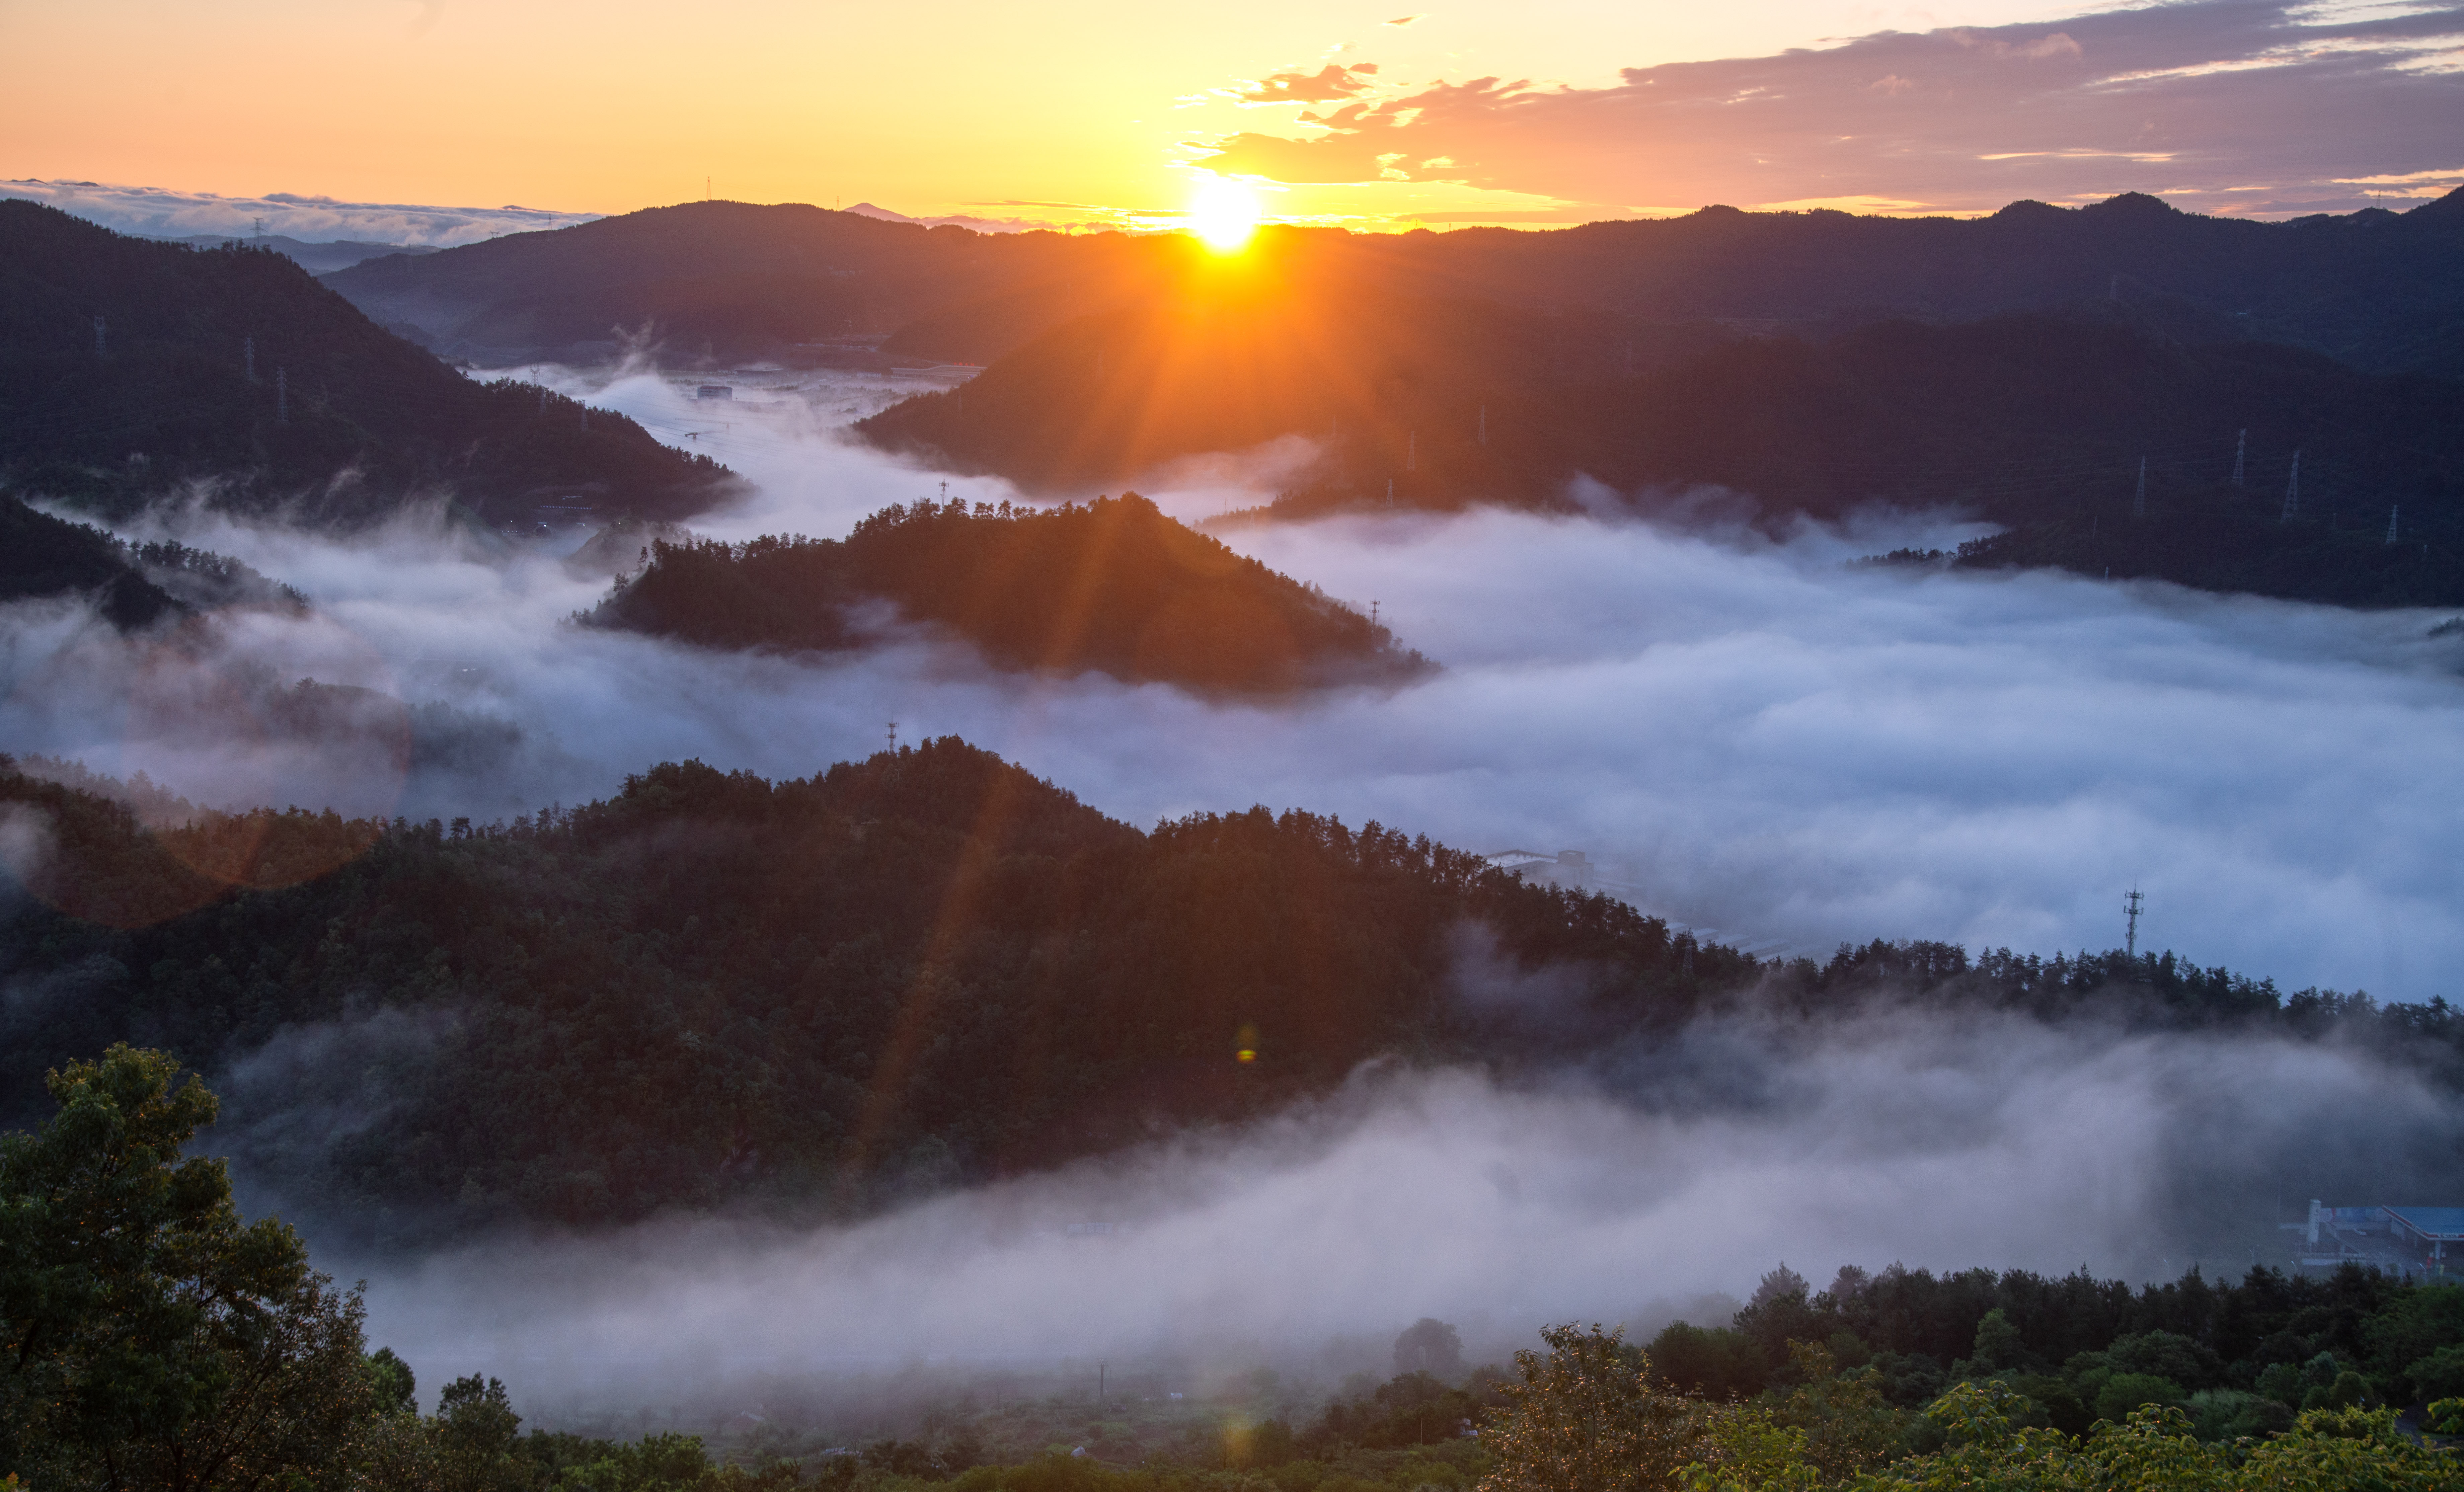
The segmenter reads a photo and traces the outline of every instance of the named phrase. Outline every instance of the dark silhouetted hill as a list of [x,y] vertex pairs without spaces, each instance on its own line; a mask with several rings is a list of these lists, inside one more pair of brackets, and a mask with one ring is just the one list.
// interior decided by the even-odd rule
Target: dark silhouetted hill
[[[2399,214],[2382,209],[2272,223],[2183,214],[2152,197],[2133,193],[2078,209],[2023,201],[1980,220],[1859,217],[1834,211],[1749,213],[1717,207],[1677,218],[1535,231],[1490,229],[1393,235],[1270,228],[1239,259],[1281,274],[1330,276],[1416,300],[1473,299],[1631,328],[1709,321],[1782,324],[1812,336],[1887,317],[1960,320],[2109,299],[2194,340],[2251,339],[2311,347],[2367,370],[2464,374],[2464,200],[2453,195]],[[1214,260],[1179,235],[992,233],[891,222],[800,205],[692,203],[410,257],[372,259],[327,279],[382,323],[415,326],[443,351],[487,362],[602,358],[645,334],[673,359],[778,357],[801,343],[859,334],[918,358],[988,362],[1081,316],[1179,298]]]
[[[1110,1149],[1165,1125],[1249,1114],[1335,1085],[1360,1060],[1385,1049],[1467,1051],[1489,1028],[1450,995],[1456,932],[1467,918],[1493,928],[1503,958],[1596,967],[1596,1014],[1628,1022],[1754,968],[1615,903],[1512,880],[1472,855],[1303,813],[1199,815],[1142,834],[955,738],[776,784],[691,763],[654,768],[608,801],[490,828],[348,822],[309,814],[202,815],[183,829],[149,833],[119,803],[22,774],[0,772],[0,799],[54,845],[23,898],[5,903],[7,977],[29,996],[0,1007],[0,1117],[39,1107],[43,1070],[124,1034],[209,1066],[316,1020],[385,1071],[368,1129],[295,1133],[307,1096],[289,1072],[262,1090],[230,1086],[217,1142],[259,1165],[298,1209],[395,1240],[518,1221],[597,1222],[737,1200],[861,1209],[917,1191]],[[378,1068],[326,1058],[307,1083],[356,1085]]]
[[122,629],[137,629],[172,616],[233,605],[255,605],[294,611],[304,608],[307,598],[233,559],[172,542],[127,543],[89,525],[69,522],[33,510],[15,498],[0,494],[0,602],[65,596],[90,597],[101,616]]
[[121,236],[35,203],[0,201],[0,485],[117,513],[193,485],[228,506],[284,508],[313,517],[348,521],[380,517],[411,497],[450,496],[492,520],[523,518],[543,503],[675,517],[708,507],[728,481],[724,468],[661,446],[632,422],[522,384],[478,384],[375,324],[284,256],[245,247],[205,251]]
[[[1740,335],[1719,326],[1636,328],[1474,301],[1418,301],[1342,282],[1228,285],[1212,300],[1088,318],[1044,336],[957,390],[913,398],[858,427],[878,444],[1052,491],[1116,480],[1178,455],[1305,433],[1321,443],[1320,464],[1269,511],[1289,516],[1370,504],[1447,508],[1483,500],[1558,505],[1578,473],[1636,496],[1646,511],[1699,512],[1705,488],[1736,494],[1709,506],[1727,517],[1837,516],[1864,504],[1961,508],[2018,532],[1985,555],[2360,604],[2456,604],[2464,590],[2464,384],[2421,375],[2364,374],[2319,354],[2255,340],[2186,344],[2108,302],[1961,323],[1871,322],[1820,338]],[[2292,519],[2283,518],[2295,451],[2302,458]],[[2399,543],[2384,541],[2396,508]]]
[[[583,1226],[729,1205],[839,1214],[1112,1149],[1185,1125],[1243,1118],[1333,1087],[1375,1055],[1514,1072],[1641,1053],[1689,1020],[1750,991],[1757,1012],[1996,1007],[2163,1028],[2251,1029],[2376,1047],[2449,1091],[2464,1079],[2464,1024],[2447,1005],[2380,1007],[2365,998],[2299,994],[2168,955],[1975,956],[1953,945],[1872,943],[1819,964],[1761,965],[1606,898],[1522,881],[1426,839],[1295,811],[1193,815],[1140,833],[985,753],[946,738],[780,783],[688,762],[652,768],[607,801],[487,825],[344,821],[327,813],[201,813],[153,833],[109,797],[0,766],[0,803],[49,853],[12,861],[27,895],[0,900],[0,1123],[43,1110],[42,1072],[122,1039],[168,1050],[206,1073],[227,1101],[214,1139],[298,1216],[372,1242],[413,1243],[516,1224]],[[1545,1013],[1463,998],[1464,933],[1477,928],[1501,963],[1567,990]]]
[[[552,231],[511,235],[422,256],[373,259],[324,279],[379,321],[417,327],[440,352],[494,366],[537,360],[589,362],[610,357],[628,341],[652,346],[670,362],[795,357],[798,344],[852,337],[924,360],[985,361],[1052,323],[1123,296],[1152,293],[1168,268],[1200,252],[1185,240],[1121,235],[985,234],[952,226],[933,228],[806,206],[709,202],[649,209]],[[806,362],[861,351],[842,346],[806,349]]]
[[1067,674],[1095,670],[1133,682],[1162,681],[1202,691],[1274,692],[1327,684],[1399,682],[1431,667],[1367,618],[1172,520],[1146,499],[1133,494],[1051,510],[924,502],[884,510],[858,524],[846,540],[767,538],[741,544],[651,541],[640,572],[621,580],[591,621],[717,648],[832,649],[861,641],[847,609],[866,601],[888,600],[911,620],[938,624],[966,639],[1000,668]]

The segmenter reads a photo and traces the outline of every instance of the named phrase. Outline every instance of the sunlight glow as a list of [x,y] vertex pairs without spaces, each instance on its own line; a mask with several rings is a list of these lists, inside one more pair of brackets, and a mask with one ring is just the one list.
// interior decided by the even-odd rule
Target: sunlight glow
[[1217,252],[1231,253],[1244,247],[1258,225],[1261,209],[1256,196],[1246,186],[1210,175],[1196,182],[1186,218],[1188,229]]

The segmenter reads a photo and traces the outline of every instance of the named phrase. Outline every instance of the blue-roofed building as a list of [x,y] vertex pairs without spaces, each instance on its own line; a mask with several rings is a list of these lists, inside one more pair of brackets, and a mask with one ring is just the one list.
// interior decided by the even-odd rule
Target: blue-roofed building
[[2464,1263],[2464,1207],[2385,1206],[2331,1207],[2313,1199],[2305,1222],[2280,1225],[2304,1236],[2295,1252],[2295,1263],[2303,1268],[2332,1268],[2346,1263],[2369,1265],[2407,1275],[2425,1273],[2433,1279],[2447,1278],[2448,1247],[2458,1245],[2454,1262]]
[[[2445,1248],[2452,1244],[2464,1244],[2464,1207],[2387,1206],[2383,1209],[2389,1218],[2395,1238],[2410,1251],[2415,1251],[2438,1274],[2444,1275]],[[2458,1261],[2464,1262],[2464,1250],[2459,1250]]]

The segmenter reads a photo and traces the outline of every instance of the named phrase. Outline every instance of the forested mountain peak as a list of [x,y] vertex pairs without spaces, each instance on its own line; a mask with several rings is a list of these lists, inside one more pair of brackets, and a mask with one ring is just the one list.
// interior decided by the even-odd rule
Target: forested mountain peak
[[908,620],[938,625],[968,640],[999,668],[1061,674],[1098,670],[1131,682],[1160,681],[1206,691],[1278,692],[1320,685],[1401,682],[1432,667],[1370,619],[1169,518],[1147,498],[1133,493],[1051,508],[923,500],[884,510],[859,522],[845,541],[770,536],[742,544],[652,541],[643,569],[619,581],[589,622],[711,647],[796,650],[847,648],[866,641],[848,608],[868,599],[891,600]]

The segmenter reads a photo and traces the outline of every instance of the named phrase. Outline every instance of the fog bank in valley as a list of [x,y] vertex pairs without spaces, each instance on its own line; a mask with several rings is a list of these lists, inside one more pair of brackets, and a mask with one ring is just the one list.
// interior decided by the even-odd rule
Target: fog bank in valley
[[[1336,691],[1275,705],[1212,703],[1167,687],[997,674],[946,637],[892,626],[870,651],[822,658],[713,654],[569,625],[607,585],[564,562],[580,535],[503,541],[419,514],[347,539],[182,509],[138,529],[233,555],[313,597],[311,613],[231,612],[165,635],[125,640],[58,602],[0,607],[0,744],[153,778],[201,801],[486,819],[605,794],[660,758],[800,777],[901,738],[962,735],[1132,823],[1261,802],[1381,822],[1474,850],[1582,848],[1641,907],[1764,947],[1822,954],[1840,939],[1924,937],[2044,952],[2118,944],[2122,890],[2148,892],[2142,942],[2275,979],[2427,999],[2464,957],[2452,854],[2464,805],[2443,783],[2464,735],[2464,643],[2418,613],[2361,613],[2046,575],[1857,567],[1855,556],[1969,533],[1945,517],[1888,516],[1780,538],[1643,522],[1618,494],[1580,493],[1589,516],[1364,514],[1298,526],[1225,528],[1231,545],[1381,618],[1444,670],[1400,691]],[[2453,1190],[2454,1107],[2362,1053],[2263,1040],[2167,1036],[1884,1009],[1813,1024],[1735,1014],[1558,1075],[1364,1070],[1340,1094],[1238,1132],[1206,1132],[815,1233],[734,1218],[673,1221],[595,1239],[495,1243],[419,1262],[322,1260],[340,1275],[369,1274],[372,1337],[406,1352],[428,1386],[471,1370],[503,1375],[536,1415],[577,1417],[728,1393],[732,1375],[869,1371],[926,1357],[992,1365],[1115,1353],[1187,1373],[1371,1368],[1401,1326],[1437,1314],[1494,1357],[1550,1319],[1661,1321],[1705,1291],[1743,1292],[1783,1259],[1818,1283],[1843,1262],[2167,1275],[2191,1262],[2234,1272],[2326,1178],[2389,1201]],[[713,416],[651,373],[599,386],[553,377],[731,463],[759,489],[702,532],[839,534],[878,506],[926,495],[1016,501],[1001,484],[912,469],[839,442],[830,427],[892,396],[877,379]],[[277,1100],[298,1064],[420,1035],[361,1027],[291,1032],[231,1072],[235,1126],[262,1086],[307,1144],[351,1115],[292,1115]],[[1159,472],[1151,494],[1192,520],[1252,502],[1309,453],[1295,445]],[[1465,998],[1524,1001],[1549,982],[1496,988],[1467,956]]]
[[930,1360],[980,1368],[1097,1359],[1169,1365],[1186,1380],[1270,1366],[1306,1374],[1376,1366],[1394,1333],[1423,1314],[1462,1323],[1473,1352],[1498,1359],[1550,1320],[1622,1320],[1646,1335],[1705,1292],[1746,1293],[1782,1260],[1820,1284],[1842,1262],[2170,1278],[2191,1264],[2235,1276],[2301,1204],[2301,1181],[2372,1156],[2390,1185],[2432,1174],[2459,1118],[2452,1102],[2360,1056],[2270,1041],[2125,1035],[2086,1022],[2055,1031],[2005,1014],[1956,1021],[1883,1009],[1810,1027],[1743,1016],[1703,1022],[1639,1067],[1513,1089],[1470,1073],[1365,1069],[1340,1093],[1242,1131],[1188,1135],[1103,1162],[943,1197],[853,1227],[805,1233],[704,1218],[600,1238],[484,1246],[373,1272],[370,1332],[405,1352],[422,1375],[496,1371],[549,1415],[627,1412],[768,1377],[891,1371]]
[[[1169,688],[993,674],[951,642],[910,632],[867,654],[815,659],[716,655],[566,625],[605,587],[560,562],[574,539],[501,548],[414,517],[349,543],[194,514],[165,525],[310,592],[313,617],[235,616],[196,645],[214,664],[209,685],[175,648],[116,640],[54,608],[12,607],[0,732],[16,749],[79,757],[105,772],[143,770],[206,801],[335,803],[351,811],[488,818],[602,794],[663,757],[798,777],[901,739],[953,733],[1005,755],[1128,822],[1261,802],[1377,820],[1471,849],[1583,849],[1648,910],[1771,950],[1822,953],[1840,940],[1912,936],[2047,952],[2120,942],[2119,896],[2135,880],[2149,896],[2144,941],[2277,979],[2427,999],[2464,954],[2451,857],[2464,805],[2441,781],[2464,738],[2464,639],[2428,637],[2433,616],[2355,612],[2045,574],[1857,570],[1856,554],[1956,537],[1956,526],[1916,517],[1772,540],[1598,519],[1483,511],[1443,517],[1375,515],[1224,532],[1234,546],[1379,616],[1446,670],[1397,692],[1338,691],[1278,707],[1207,703]],[[762,488],[746,509],[708,519],[710,533],[836,532],[886,502],[939,494],[942,478],[835,442],[827,409],[737,410],[723,431],[660,379],[638,374],[598,393],[673,438],[693,428]],[[430,710],[407,758],[336,757],[264,721],[251,690],[309,678],[393,692]],[[1259,470],[1191,465],[1160,499],[1190,518],[1232,503]],[[994,481],[948,478],[953,497],[1015,497]],[[886,395],[851,382],[843,404],[866,408]]]

